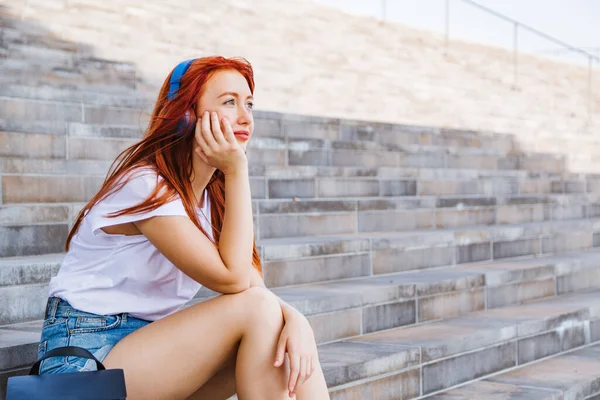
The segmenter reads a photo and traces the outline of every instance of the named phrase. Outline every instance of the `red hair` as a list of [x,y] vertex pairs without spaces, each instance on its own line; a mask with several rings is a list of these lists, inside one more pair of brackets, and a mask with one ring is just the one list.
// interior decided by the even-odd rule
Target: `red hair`
[[[121,152],[114,161],[101,188],[79,213],[68,235],[65,247],[66,251],[84,216],[95,204],[121,188],[127,181],[119,179],[134,168],[152,166],[164,180],[160,182],[146,200],[139,204],[109,215],[111,217],[151,211],[179,196],[190,219],[205,234],[195,210],[196,202],[191,182],[193,175],[192,165],[194,142],[194,135],[177,135],[178,123],[190,109],[194,109],[198,100],[204,92],[206,83],[213,74],[222,70],[236,70],[244,76],[253,95],[254,91],[254,80],[252,67],[248,61],[242,58],[226,58],[218,56],[195,59],[183,76],[176,97],[168,101],[169,83],[173,70],[166,78],[159,92],[157,101],[151,116],[150,122],[142,140]],[[225,188],[224,175],[220,170],[216,170],[207,187],[211,208],[211,221],[215,243],[218,247],[224,217],[225,205]],[[252,264],[262,274],[261,260],[254,240]]]

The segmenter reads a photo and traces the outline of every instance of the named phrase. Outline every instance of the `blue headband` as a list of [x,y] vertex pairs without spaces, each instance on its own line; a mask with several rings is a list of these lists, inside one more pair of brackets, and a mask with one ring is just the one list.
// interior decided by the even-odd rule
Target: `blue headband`
[[191,59],[184,61],[177,65],[173,72],[171,76],[170,83],[170,87],[168,95],[168,99],[171,100],[175,97],[180,85],[182,77],[195,59]]

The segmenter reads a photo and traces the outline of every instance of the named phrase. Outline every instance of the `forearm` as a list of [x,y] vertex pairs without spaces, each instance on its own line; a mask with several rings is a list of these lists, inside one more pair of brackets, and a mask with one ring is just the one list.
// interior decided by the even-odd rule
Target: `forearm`
[[250,187],[247,167],[237,170],[235,173],[225,176],[225,209],[223,225],[219,241],[219,252],[224,263],[233,275],[242,278],[248,282],[249,277],[248,265],[252,265],[253,241],[254,235],[253,228],[252,209]]

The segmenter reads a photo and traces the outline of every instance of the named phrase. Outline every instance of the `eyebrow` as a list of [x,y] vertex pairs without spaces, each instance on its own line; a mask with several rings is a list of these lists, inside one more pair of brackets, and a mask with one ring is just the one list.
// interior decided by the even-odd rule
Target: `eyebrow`
[[[231,95],[235,97],[239,97],[238,93],[232,92],[226,92],[218,96],[218,98],[228,95]],[[253,96],[250,95],[246,98],[253,99]]]

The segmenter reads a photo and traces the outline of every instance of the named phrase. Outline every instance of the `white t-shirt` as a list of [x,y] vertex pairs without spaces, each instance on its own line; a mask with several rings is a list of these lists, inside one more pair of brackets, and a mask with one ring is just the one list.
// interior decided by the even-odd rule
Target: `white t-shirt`
[[[121,189],[97,204],[87,212],[77,232],[73,237],[69,248],[58,274],[50,280],[49,295],[62,298],[81,311],[104,315],[111,315],[126,312],[134,317],[153,321],[174,313],[195,296],[201,286],[168,261],[144,235],[108,234],[99,228],[141,220],[156,216],[187,216],[180,197],[149,212],[123,215],[115,218],[107,218],[106,215],[139,204],[145,200],[162,178],[151,167],[143,167],[128,173],[125,179],[131,179]],[[205,191],[203,206],[197,210],[201,224],[213,241],[210,221],[210,207],[208,195]]]

